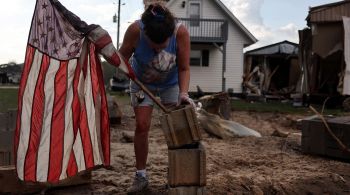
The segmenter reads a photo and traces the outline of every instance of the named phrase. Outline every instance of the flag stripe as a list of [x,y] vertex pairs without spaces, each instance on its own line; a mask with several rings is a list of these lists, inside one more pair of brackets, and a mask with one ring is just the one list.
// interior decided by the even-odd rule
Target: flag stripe
[[54,94],[54,79],[57,72],[59,68],[59,63],[61,63],[57,60],[51,59],[49,68],[46,75],[45,80],[44,93],[45,91],[45,104],[43,127],[41,135],[40,143],[40,147],[38,149],[38,159],[37,166],[41,168],[37,170],[37,181],[42,182],[43,182],[47,181],[47,177],[49,166],[49,162],[50,140],[51,126],[52,116],[52,112],[54,104],[54,96],[50,94]]
[[50,158],[48,180],[51,181],[58,181],[61,173],[62,168],[63,150],[64,145],[65,117],[66,88],[67,82],[67,74],[68,61],[63,61],[60,63],[60,67],[55,77],[55,84],[54,89],[55,87],[54,100],[54,107],[52,115],[53,120],[52,121],[51,133],[50,140],[51,140],[50,147]]
[[[87,104],[91,103],[92,99],[88,99],[86,96],[87,92],[88,94],[87,83],[89,81],[87,73],[88,69],[87,67],[89,62],[88,56],[86,56],[82,68],[82,73],[84,79],[84,83],[80,82],[84,91],[78,93],[82,95],[81,98],[82,98],[81,105],[81,112],[79,124],[79,131],[82,143],[83,150],[84,154],[85,168],[90,168],[94,166],[93,148],[88,122],[88,117],[87,108],[86,104]],[[79,89],[81,89],[80,86]]]
[[[76,159],[77,166],[77,170],[78,172],[92,167],[90,166],[93,166],[93,164],[86,164],[86,161],[84,157],[83,143],[82,142],[83,138],[82,138],[79,130],[76,137],[76,139],[75,143],[73,147],[74,153],[74,155]],[[88,167],[89,166],[91,167]]]
[[89,56],[87,66],[87,72],[85,86],[86,93],[85,94],[85,99],[89,101],[85,101],[86,110],[87,116],[88,128],[92,146],[92,152],[94,163],[94,165],[101,164],[101,159],[100,157],[97,138],[98,139],[96,122],[98,121],[99,113],[96,113],[95,106],[93,99],[93,95],[92,82],[91,80],[93,76],[92,75],[90,69],[91,71],[91,63],[94,63]]
[[100,96],[99,85],[96,70],[96,66],[95,59],[96,61],[94,50],[93,43],[92,45],[91,43],[89,52],[90,51],[89,55],[91,59],[90,61],[91,61],[89,68],[90,76],[90,80],[89,78],[91,88],[91,92],[93,99],[94,107],[99,108]]
[[20,130],[20,138],[18,146],[17,163],[16,161],[18,177],[23,180],[25,179],[24,174],[24,169],[25,157],[27,152],[29,141],[30,130],[32,107],[34,92],[36,82],[40,68],[42,57],[42,53],[35,49],[34,59],[33,60],[32,67],[29,72],[28,75],[27,83],[24,87],[23,100],[21,118],[20,123],[21,121]]
[[110,165],[110,133],[109,120],[108,109],[100,109],[103,108],[107,108],[107,104],[105,91],[101,64],[99,60],[95,59],[97,57],[95,53],[93,48],[89,51],[91,51],[90,55],[95,57],[91,60],[97,63],[91,63],[92,65],[93,75],[96,75],[96,79],[95,77],[96,83],[92,86],[96,86],[93,88],[97,88],[99,89],[94,89],[99,91],[100,97],[99,101],[100,115],[100,121],[95,124],[99,125],[99,129],[100,135],[99,140],[100,148],[103,159],[104,164],[108,166]]
[[[85,110],[85,88],[84,90],[85,84],[85,80],[83,70],[84,64],[82,64],[79,80],[78,85],[78,92],[80,111],[78,127],[78,131],[76,135],[76,142],[73,147],[74,147],[74,152],[77,163],[78,168],[78,172],[83,166],[85,170],[87,166],[85,158],[85,154],[89,154],[85,151],[84,145],[83,147],[83,142],[81,134],[81,125],[83,124],[87,124],[86,120],[82,120],[83,116],[87,117],[86,116]],[[85,141],[91,145],[90,137],[87,138],[90,140],[83,140]],[[87,61],[87,55],[85,60],[84,58],[84,63],[88,62]]]
[[97,61],[96,61],[98,57],[95,53],[95,46],[92,44],[90,44],[89,56],[91,57],[90,69],[91,81],[91,85],[92,91],[91,89],[94,104],[95,122],[93,123],[95,126],[96,131],[94,131],[96,136],[95,137],[95,145],[99,145],[98,146],[93,148],[97,149],[95,153],[94,151],[95,156],[100,160],[94,164],[102,164],[103,160],[103,154],[101,142],[101,126],[99,125],[101,121],[101,114],[102,113],[98,112],[101,108],[101,93],[99,85],[99,80],[96,70],[97,72]]
[[100,49],[104,48],[104,47],[112,42],[111,37],[110,38],[109,34],[105,34],[95,42],[96,47]]
[[104,159],[104,164],[107,166],[111,165],[110,164],[110,131],[109,118],[107,102],[105,89],[104,86],[103,76],[101,66],[97,66],[97,71],[99,79],[101,92],[101,107],[106,109],[100,109],[101,115],[100,114],[101,119],[100,123],[101,129],[101,136],[102,148]]
[[67,83],[67,90],[66,92],[67,94],[65,110],[65,123],[64,144],[64,149],[61,176],[60,174],[60,179],[63,179],[67,177],[66,172],[70,156],[73,148],[73,144],[75,136],[74,134],[73,127],[73,115],[72,111],[73,93],[73,85],[75,69],[77,68],[77,60],[75,59],[70,61],[69,60],[67,76],[68,74]]
[[[74,144],[73,147],[77,142],[77,136],[79,129],[79,122],[81,110],[80,101],[79,102],[80,97],[79,90],[81,88],[79,84],[80,82],[78,81],[82,80],[81,64],[82,60],[78,60],[76,70],[75,68],[73,83],[73,101],[72,105],[73,123]],[[74,151],[72,147],[72,154],[69,161],[68,168],[68,175],[71,176],[77,173],[78,167],[76,160],[75,152]]]
[[36,50],[32,47],[28,45],[26,51],[25,62],[22,73],[19,87],[18,98],[18,108],[16,126],[14,140],[14,149],[15,163],[17,160],[17,155],[20,136],[21,120],[22,107],[24,90],[25,90],[25,86],[27,85],[27,81],[29,73],[31,69],[34,57],[35,51]]
[[37,157],[38,152],[37,148],[39,147],[40,140],[43,121],[44,103],[44,86],[45,76],[49,66],[50,58],[46,54],[41,57],[43,58],[40,67],[39,73],[34,91],[33,102],[31,113],[31,119],[29,141],[28,149],[26,153],[24,176],[25,180],[30,181],[36,181]]
[[67,171],[69,176],[72,176],[76,174],[78,170],[78,166],[76,160],[77,157],[75,156],[74,147],[77,143],[77,137],[79,126],[79,121],[81,110],[79,99],[79,90],[78,92],[79,86],[79,80],[80,82],[82,76],[81,69],[81,62],[82,61],[78,60],[74,74],[73,85],[73,100],[71,110],[72,110],[73,120],[73,128],[74,140],[73,147],[71,153]]
[[71,177],[75,175],[78,171],[78,169],[77,164],[74,152],[74,145],[71,151],[69,160],[67,170],[66,172],[67,176]]

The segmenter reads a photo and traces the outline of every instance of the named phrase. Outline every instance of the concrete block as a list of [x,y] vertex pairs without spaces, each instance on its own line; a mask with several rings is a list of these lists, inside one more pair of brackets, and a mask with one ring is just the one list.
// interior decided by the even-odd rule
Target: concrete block
[[186,187],[182,186],[182,187],[169,188],[168,193],[168,195],[202,195],[206,194],[206,192],[205,187],[194,186]]
[[197,147],[189,149],[183,149],[169,150],[168,153],[169,166],[168,173],[168,182],[169,186],[173,187],[186,186],[206,186],[206,158],[205,149],[200,142]]
[[[350,160],[350,156],[345,152],[343,151],[335,140],[328,132],[323,122],[318,118],[316,117],[307,118],[302,121],[302,129],[301,148],[304,153],[320,155],[348,161]],[[327,123],[334,134],[348,149],[350,146],[350,116],[344,116],[342,117],[336,117],[334,118],[330,117],[326,117]]]
[[168,148],[173,149],[179,148],[186,145],[196,143],[200,141],[201,137],[199,129],[199,126],[196,114],[194,110],[191,106],[187,105],[187,106],[174,110],[169,113],[165,114],[160,117],[160,120],[165,137],[167,142]]

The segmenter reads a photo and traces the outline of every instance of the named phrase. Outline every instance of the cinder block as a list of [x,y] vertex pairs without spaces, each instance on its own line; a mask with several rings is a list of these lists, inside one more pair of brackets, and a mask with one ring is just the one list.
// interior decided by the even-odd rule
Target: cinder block
[[206,159],[205,148],[200,142],[196,148],[188,149],[183,149],[169,150],[168,153],[169,161],[168,178],[168,182],[169,186],[173,187],[186,186],[206,186]]
[[[302,120],[302,129],[301,148],[303,152],[310,154],[314,154],[326,156],[344,160],[349,161],[350,157],[347,153],[343,151],[339,145],[335,140],[329,133],[326,128],[323,122],[318,118],[315,117]],[[336,137],[348,148],[350,147],[350,116],[345,116],[343,117],[338,117],[334,118],[330,117],[327,117],[326,120],[330,128]]]
[[175,110],[174,110],[169,113],[165,114],[160,117],[160,120],[165,137],[167,142],[168,148],[173,149],[179,148],[185,145],[199,142],[201,139],[197,117],[193,107],[188,105]]
[[37,193],[45,189],[50,188],[69,186],[84,184],[90,183],[91,179],[91,172],[89,171],[80,174],[71,178],[64,180],[57,184],[51,185],[53,184],[43,183],[26,183],[19,180],[16,174],[15,167],[13,166],[0,166],[0,194],[6,193],[11,194],[24,194]]
[[183,186],[181,187],[169,188],[168,195],[205,195],[206,193],[205,187],[193,186],[187,187],[183,187]]

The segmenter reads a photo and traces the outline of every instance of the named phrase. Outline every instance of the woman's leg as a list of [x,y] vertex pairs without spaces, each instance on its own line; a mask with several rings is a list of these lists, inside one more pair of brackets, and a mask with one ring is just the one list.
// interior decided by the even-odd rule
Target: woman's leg
[[137,170],[142,170],[146,168],[147,159],[148,153],[148,135],[151,123],[152,113],[153,107],[149,106],[140,106],[134,108],[135,115],[136,121],[136,129],[134,139],[134,147],[136,159],[136,166]]

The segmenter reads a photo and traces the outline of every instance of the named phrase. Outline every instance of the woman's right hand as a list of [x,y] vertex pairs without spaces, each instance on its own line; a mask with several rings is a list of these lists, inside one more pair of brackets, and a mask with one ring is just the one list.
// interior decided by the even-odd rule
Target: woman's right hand
[[185,104],[189,104],[194,108],[196,108],[196,105],[193,100],[189,97],[188,93],[182,92],[179,95],[178,101],[178,105]]

